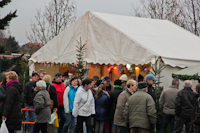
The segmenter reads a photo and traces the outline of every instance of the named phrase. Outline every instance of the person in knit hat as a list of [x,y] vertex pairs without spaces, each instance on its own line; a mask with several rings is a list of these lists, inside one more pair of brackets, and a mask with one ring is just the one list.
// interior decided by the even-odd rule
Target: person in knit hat
[[39,80],[36,84],[36,86],[38,90],[38,91],[35,97],[34,98],[33,102],[35,110],[36,118],[34,128],[34,133],[39,133],[39,131],[42,131],[42,133],[47,133],[47,124],[51,119],[50,120],[51,115],[51,111],[50,106],[51,102],[50,101],[50,96],[47,90],[46,89],[46,82],[42,80]]
[[65,89],[65,86],[63,82],[62,81],[62,74],[59,72],[57,72],[55,76],[55,78],[53,82],[52,81],[52,85],[56,88],[58,101],[58,106],[59,104],[58,110],[58,114],[60,118],[59,126],[58,131],[58,133],[61,133],[63,126],[66,120],[64,108],[63,103],[63,97]]
[[119,79],[120,81],[121,79],[122,85],[121,86],[123,90],[127,89],[126,82],[127,84],[128,78],[126,74],[122,74]]
[[110,104],[109,117],[109,121],[110,125],[111,129],[110,127],[111,132],[119,132],[118,130],[118,126],[114,124],[113,123],[115,111],[116,109],[117,99],[119,95],[123,90],[121,87],[122,82],[120,82],[122,81],[118,79],[114,81],[113,91],[112,89],[109,94],[110,94]]

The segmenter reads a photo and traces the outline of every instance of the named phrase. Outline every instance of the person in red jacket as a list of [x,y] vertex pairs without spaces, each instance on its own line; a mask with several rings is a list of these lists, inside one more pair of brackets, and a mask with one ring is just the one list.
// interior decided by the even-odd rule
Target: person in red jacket
[[53,82],[52,81],[52,85],[56,88],[58,101],[58,106],[59,104],[58,111],[58,115],[60,118],[59,126],[58,131],[58,133],[61,133],[63,126],[66,120],[66,117],[63,104],[63,97],[65,89],[65,86],[63,82],[62,81],[62,74],[58,72],[57,72],[55,76],[55,78]]

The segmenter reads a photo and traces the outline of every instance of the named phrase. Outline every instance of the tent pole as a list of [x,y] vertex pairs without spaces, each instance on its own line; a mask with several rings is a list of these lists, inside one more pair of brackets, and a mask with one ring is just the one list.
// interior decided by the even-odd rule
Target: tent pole
[[[161,65],[160,64],[161,57],[159,55],[158,60],[158,70],[159,70]],[[158,74],[158,87],[159,89],[160,79],[160,71]]]

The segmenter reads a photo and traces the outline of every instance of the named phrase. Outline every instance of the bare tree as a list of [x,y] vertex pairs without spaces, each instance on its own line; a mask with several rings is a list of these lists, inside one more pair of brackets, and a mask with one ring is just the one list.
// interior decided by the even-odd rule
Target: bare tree
[[53,0],[47,5],[45,5],[45,8],[43,13],[42,14],[41,9],[39,10],[37,10],[37,15],[36,13],[35,18],[36,22],[31,24],[31,29],[32,33],[30,34],[27,33],[27,37],[29,41],[33,43],[38,42],[45,44],[49,41],[54,37],[56,36],[63,30],[73,22],[75,21],[76,17],[76,3],[72,0]]
[[200,13],[199,10],[200,8],[199,3],[200,5],[200,0],[140,0],[140,4],[136,6],[137,5],[133,5],[133,14],[134,16],[151,18],[156,19],[165,19],[169,20],[186,29],[196,34],[197,35],[199,35],[199,30],[198,32],[199,27],[199,23],[200,21],[199,17]]
[[200,0],[182,0],[181,5],[184,10],[183,9],[185,16],[186,19],[185,20],[187,24],[187,25],[186,29],[190,30],[193,33],[199,36],[200,36]]

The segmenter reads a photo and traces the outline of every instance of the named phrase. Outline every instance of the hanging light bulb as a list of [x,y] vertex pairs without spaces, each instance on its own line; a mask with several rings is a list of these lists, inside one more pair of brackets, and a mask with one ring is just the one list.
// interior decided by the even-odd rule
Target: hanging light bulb
[[127,64],[126,67],[128,70],[129,70],[131,66],[129,65],[131,64]]
[[139,68],[140,67],[135,67],[135,70],[138,70]]

